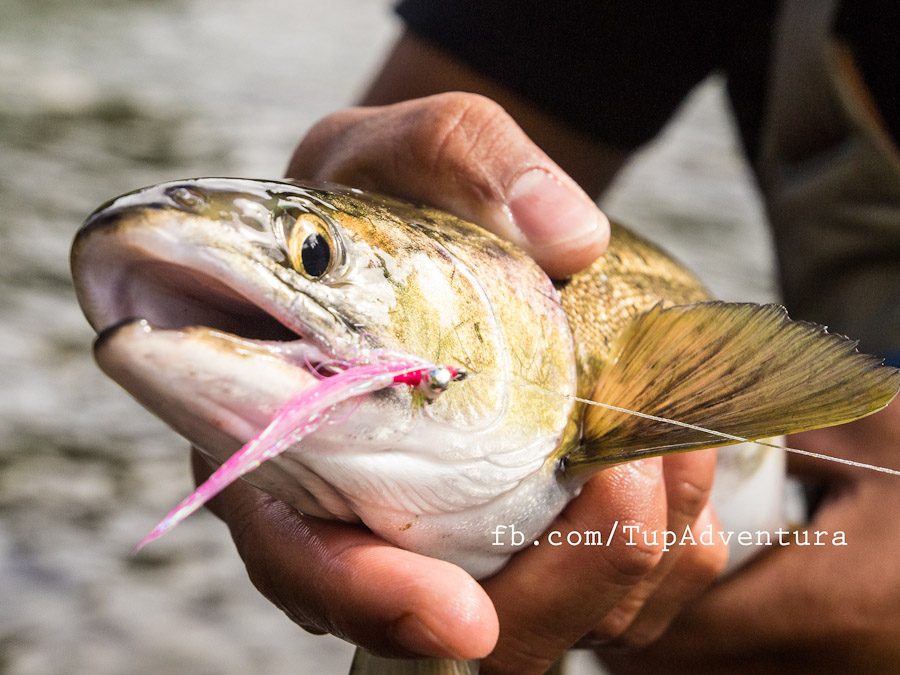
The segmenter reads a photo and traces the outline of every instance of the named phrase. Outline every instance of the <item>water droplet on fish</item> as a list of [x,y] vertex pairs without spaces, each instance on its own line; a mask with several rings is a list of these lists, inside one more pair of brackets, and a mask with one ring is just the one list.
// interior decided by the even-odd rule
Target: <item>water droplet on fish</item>
[[196,190],[186,186],[178,186],[167,189],[166,193],[169,198],[184,210],[193,213],[198,213],[207,203],[204,195]]

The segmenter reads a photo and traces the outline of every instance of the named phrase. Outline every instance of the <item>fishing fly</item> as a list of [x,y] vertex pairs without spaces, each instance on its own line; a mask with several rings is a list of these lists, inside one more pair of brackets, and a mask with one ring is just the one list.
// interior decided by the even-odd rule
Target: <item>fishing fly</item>
[[322,378],[312,387],[293,399],[274,416],[271,422],[223,464],[193,492],[175,507],[134,549],[134,553],[170,530],[201,507],[235,480],[259,467],[262,463],[277,456],[328,422],[331,413],[341,402],[395,385],[406,385],[423,392],[428,400],[433,400],[447,389],[452,382],[460,381],[468,375],[465,369],[448,366],[433,365],[410,356],[384,355],[374,351],[375,362],[363,365],[351,365],[331,376]]

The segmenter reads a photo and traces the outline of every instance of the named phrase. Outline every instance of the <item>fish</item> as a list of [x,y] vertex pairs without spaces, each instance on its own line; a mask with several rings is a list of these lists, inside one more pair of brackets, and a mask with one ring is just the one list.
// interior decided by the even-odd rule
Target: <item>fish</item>
[[[214,465],[224,465],[294,402],[329,380],[396,354],[420,368],[452,368],[457,377],[430,396],[395,379],[327,404],[326,415],[241,478],[310,516],[363,524],[386,541],[406,549],[455,563],[479,580],[498,572],[518,550],[533,544],[594,473],[622,462],[792,433],[852,421],[885,407],[900,390],[900,371],[856,350],[857,343],[814,324],[791,320],[782,306],[714,301],[696,277],[662,250],[622,226],[614,225],[608,252],[582,273],[552,281],[524,251],[473,224],[429,207],[330,183],[204,177],[158,184],[110,200],[87,218],[72,244],[71,265],[78,301],[96,334],[94,358],[106,374],[188,440]],[[716,479],[736,486],[714,505],[724,523],[742,519],[770,529],[782,525],[783,458],[769,446],[758,445],[720,463]],[[477,672],[477,663],[411,661],[402,672]],[[360,652],[354,662],[355,673],[396,672],[397,663]],[[522,535],[520,546],[493,546],[492,531],[511,522]],[[749,515],[740,494],[751,489],[755,506]]]

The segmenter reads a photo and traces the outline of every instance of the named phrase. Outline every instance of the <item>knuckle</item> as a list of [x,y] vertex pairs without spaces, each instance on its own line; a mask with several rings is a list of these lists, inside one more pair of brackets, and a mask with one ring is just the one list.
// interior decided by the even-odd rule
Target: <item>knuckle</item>
[[371,115],[370,111],[362,108],[349,108],[331,114],[316,122],[307,132],[293,153],[288,171],[293,178],[338,180],[340,172],[346,170],[347,165],[353,166],[354,162],[352,158],[347,156],[347,147],[357,147],[357,143],[348,141],[348,137],[361,126],[366,126],[366,121]]
[[533,635],[511,635],[482,663],[480,672],[484,675],[540,674],[546,672],[556,658],[565,650],[566,645],[554,650],[552,655],[546,650],[543,640],[535,640]]
[[724,542],[713,539],[712,543],[692,542],[680,547],[680,553],[676,565],[670,573],[670,577],[680,580],[680,585],[687,589],[684,594],[687,600],[697,595],[717,579],[726,566],[729,556],[729,548]]
[[635,627],[620,634],[616,640],[616,646],[622,650],[631,651],[647,647],[660,639],[667,629],[669,625],[669,621],[643,622],[639,627]]
[[458,131],[462,138],[485,127],[515,125],[515,123],[502,106],[487,97],[477,94],[462,92],[447,92],[423,99],[420,111],[431,125],[435,125],[435,131],[439,137],[446,131]]
[[729,555],[728,547],[724,545],[714,545],[712,546],[705,546],[693,547],[698,549],[696,554],[698,558],[695,564],[696,568],[695,575],[698,579],[702,589],[715,581],[726,567]]
[[659,639],[666,631],[673,617],[672,615],[647,617],[643,602],[630,602],[616,607],[593,629],[589,637],[598,647],[612,648],[618,651],[628,651],[646,647]]
[[[254,587],[293,622],[312,633],[334,632],[334,623],[327,611],[327,603],[322,596],[322,590],[317,585],[307,583],[287,573],[291,566],[284,561],[284,551],[272,546],[267,539],[267,533],[260,533],[260,525],[255,517],[269,505],[265,503],[250,511],[246,517],[235,520],[232,526],[232,535],[237,549],[245,565],[248,576]],[[271,502],[277,507],[281,505]]]
[[701,512],[708,502],[711,485],[688,478],[676,480],[673,484],[666,486],[668,500],[670,509],[675,513],[689,520],[693,521]]
[[666,457],[663,463],[667,499],[671,511],[691,521],[698,516],[708,501],[715,478],[716,450],[711,449]]
[[608,554],[604,560],[615,576],[613,580],[625,585],[634,585],[655,569],[663,554],[664,544],[661,536],[651,537],[641,535],[648,532],[647,528],[639,524],[636,529],[637,535],[631,536],[624,533],[616,534],[607,550]]
[[500,105],[481,95],[455,92],[430,97],[420,108],[412,123],[410,150],[420,154],[419,163],[438,175],[449,175],[464,179],[485,199],[499,199],[502,195],[503,183],[491,172],[492,158],[503,157],[502,152],[518,130],[518,126]]
[[319,120],[310,128],[301,142],[301,147],[305,147],[311,150],[325,148],[346,130],[359,121],[361,110],[357,108],[348,108],[330,114]]
[[594,628],[589,635],[590,640],[599,645],[613,643],[619,645],[633,623],[640,607],[628,606],[621,604],[611,610]]

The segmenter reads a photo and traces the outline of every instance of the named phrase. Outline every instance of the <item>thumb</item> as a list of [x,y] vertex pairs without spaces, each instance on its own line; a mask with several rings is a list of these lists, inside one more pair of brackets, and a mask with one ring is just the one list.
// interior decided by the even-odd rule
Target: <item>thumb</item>
[[565,277],[589,265],[605,250],[609,237],[609,222],[584,191],[529,138],[501,106],[486,98],[475,94],[448,93],[382,107],[348,109],[325,118],[312,129],[296,150],[287,172],[290,177],[331,180],[380,191],[441,208],[480,225],[525,249],[552,277]]

